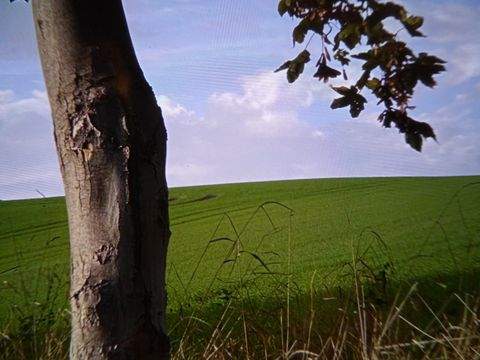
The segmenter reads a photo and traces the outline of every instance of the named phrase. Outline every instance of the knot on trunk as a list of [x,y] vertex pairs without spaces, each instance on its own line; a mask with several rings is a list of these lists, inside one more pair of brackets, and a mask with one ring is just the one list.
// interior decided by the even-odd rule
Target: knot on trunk
[[94,256],[98,263],[102,265],[109,263],[116,254],[116,250],[114,246],[111,244],[105,244],[100,247],[100,248],[96,250]]
[[100,146],[101,142],[101,133],[92,123],[90,116],[91,115],[87,112],[79,115],[81,116],[73,122],[72,135],[72,143],[73,141],[72,150],[88,150],[92,151],[94,147]]
[[91,157],[94,150],[102,145],[102,133],[95,124],[95,119],[98,115],[98,107],[107,97],[108,92],[106,86],[88,86],[81,90],[75,91],[75,113],[71,114],[70,118],[71,128],[72,150],[77,151],[82,151],[88,161]]

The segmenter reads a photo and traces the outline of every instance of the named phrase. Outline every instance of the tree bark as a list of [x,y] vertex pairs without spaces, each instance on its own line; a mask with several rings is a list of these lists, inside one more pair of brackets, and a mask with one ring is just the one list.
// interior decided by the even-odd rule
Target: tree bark
[[70,353],[71,359],[164,359],[169,357],[169,342],[165,332],[165,311],[166,303],[165,276],[166,256],[169,238],[168,191],[165,176],[166,132],[161,112],[152,90],[145,79],[135,55],[126,22],[121,0],[34,0],[32,5],[40,55],[54,122],[54,133],[65,190],[68,213],[71,251],[71,291],[72,331]]

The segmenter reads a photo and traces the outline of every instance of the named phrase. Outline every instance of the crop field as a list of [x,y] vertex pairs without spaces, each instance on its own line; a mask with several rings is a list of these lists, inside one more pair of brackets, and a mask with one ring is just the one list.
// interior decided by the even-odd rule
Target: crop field
[[[169,326],[172,330],[174,347],[181,347],[186,327],[179,327],[179,318],[211,326],[224,308],[234,300],[250,304],[257,309],[274,309],[279,297],[289,299],[290,295],[300,298],[314,292],[325,302],[324,308],[329,308],[328,300],[357,281],[359,272],[372,290],[373,298],[381,303],[394,294],[394,289],[407,289],[413,283],[425,284],[432,301],[442,301],[442,297],[460,290],[467,292],[477,291],[480,271],[480,177],[420,178],[368,178],[300,180],[174,188],[170,192],[171,238],[168,263]],[[63,198],[38,199],[0,202],[0,328],[26,318],[38,308],[68,312],[68,284],[69,258],[67,217]]]

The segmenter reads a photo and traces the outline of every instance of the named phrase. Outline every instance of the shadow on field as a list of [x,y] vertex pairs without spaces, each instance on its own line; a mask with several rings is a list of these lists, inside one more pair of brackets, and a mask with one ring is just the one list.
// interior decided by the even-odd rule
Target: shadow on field
[[283,281],[265,290],[265,284],[260,284],[263,297],[254,291],[258,290],[256,282],[249,283],[240,288],[224,288],[208,294],[198,293],[192,297],[191,302],[168,314],[170,334],[175,354],[181,359],[186,354],[207,358],[216,354],[220,358],[227,358],[231,353],[236,358],[247,358],[247,353],[254,357],[267,354],[266,358],[309,359],[357,358],[372,359],[375,355],[384,358],[425,358],[442,355],[446,358],[470,358],[464,356],[480,349],[479,313],[480,307],[479,268],[463,274],[439,274],[433,278],[419,278],[398,282],[390,282],[385,286],[371,281],[358,274],[354,276],[353,286],[349,288],[342,287],[320,290],[313,287],[306,291],[301,291],[298,286]]

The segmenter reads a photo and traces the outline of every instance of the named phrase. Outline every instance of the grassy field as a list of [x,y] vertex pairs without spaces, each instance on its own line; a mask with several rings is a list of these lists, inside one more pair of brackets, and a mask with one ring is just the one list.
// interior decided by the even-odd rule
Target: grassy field
[[[277,290],[287,288],[287,299],[293,292],[298,300],[310,296],[312,289],[326,299],[333,290],[347,289],[357,280],[359,272],[370,286],[372,298],[381,303],[388,298],[387,292],[417,282],[427,285],[433,301],[460,289],[464,291],[478,290],[475,280],[480,268],[480,177],[449,177],[445,178],[373,178],[302,180],[173,188],[170,195],[172,236],[170,245],[168,270],[169,316],[175,346],[182,346],[180,338],[185,335],[185,330],[178,327],[178,318],[190,314],[188,318],[211,324],[232,299],[247,299],[252,309],[275,308],[277,294],[285,295]],[[37,308],[48,307],[49,311],[67,308],[68,270],[68,240],[67,219],[63,197],[0,202],[0,324],[11,324],[21,314],[23,320]]]

